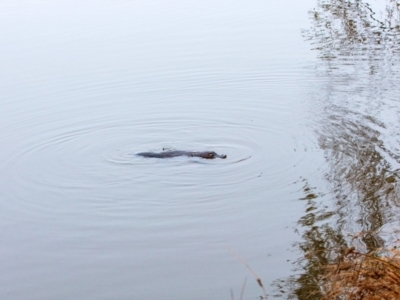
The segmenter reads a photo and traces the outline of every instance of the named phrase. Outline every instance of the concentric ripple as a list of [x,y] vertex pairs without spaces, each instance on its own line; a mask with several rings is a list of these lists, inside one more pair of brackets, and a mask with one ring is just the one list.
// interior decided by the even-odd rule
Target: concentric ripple
[[[282,189],[297,175],[295,170],[299,165],[311,163],[311,158],[306,157],[310,146],[303,145],[305,138],[296,136],[278,119],[268,123],[262,118],[242,112],[242,120],[236,121],[228,114],[237,114],[238,110],[233,110],[221,118],[212,113],[206,116],[188,118],[179,113],[171,118],[162,117],[158,114],[137,117],[133,120],[104,118],[96,122],[69,120],[53,120],[51,124],[34,128],[35,134],[18,138],[24,142],[13,149],[1,166],[9,176],[11,184],[4,189],[9,196],[17,197],[22,204],[29,208],[35,207],[39,209],[43,206],[47,212],[66,197],[83,205],[99,206],[116,201],[117,205],[140,205],[140,203],[163,203],[165,198],[173,197],[169,204],[178,204],[184,199],[189,197],[195,201],[205,201],[206,196],[203,187],[207,188],[208,196],[212,190],[210,201],[218,199],[233,199],[234,195],[246,191],[251,194],[257,194],[269,189]],[[210,150],[227,155],[227,159],[206,160],[198,158],[148,159],[136,156],[135,153],[146,151],[161,151],[166,148],[193,151],[203,151]],[[152,189],[166,191],[164,197],[157,193],[148,192]],[[24,119],[13,125],[23,127]],[[49,194],[64,195],[60,197],[42,196]],[[15,134],[23,134],[23,130],[17,130]]]

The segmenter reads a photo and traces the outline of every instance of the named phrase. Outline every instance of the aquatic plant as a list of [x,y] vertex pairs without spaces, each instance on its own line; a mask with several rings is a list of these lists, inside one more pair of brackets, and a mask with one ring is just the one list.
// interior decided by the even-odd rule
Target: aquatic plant
[[341,299],[350,300],[363,300],[400,299],[400,251],[395,248],[391,249],[379,249],[371,253],[360,253],[353,247],[341,251],[334,263],[328,264],[325,268],[325,273],[322,279],[323,284],[322,289],[323,300]]

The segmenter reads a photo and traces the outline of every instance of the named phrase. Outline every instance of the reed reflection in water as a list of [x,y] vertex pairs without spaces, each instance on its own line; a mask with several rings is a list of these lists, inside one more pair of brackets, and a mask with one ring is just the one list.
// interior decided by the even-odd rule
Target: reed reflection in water
[[300,200],[306,201],[305,214],[298,222],[302,239],[298,244],[298,248],[303,255],[295,265],[298,274],[286,280],[276,282],[276,286],[283,292],[289,292],[290,296],[299,299],[319,299],[323,296],[321,290],[323,268],[336,256],[339,248],[354,246],[358,251],[369,252],[381,247],[392,247],[397,245],[397,230],[400,226],[399,218],[400,138],[400,108],[399,104],[400,86],[400,23],[399,2],[387,0],[383,9],[374,6],[366,1],[329,1],[323,0],[309,13],[313,24],[311,28],[302,32],[319,56],[319,62],[316,69],[320,77],[326,78],[326,85],[321,88],[321,93],[314,98],[315,109],[314,128],[321,148],[324,152],[327,164],[325,179],[328,185],[329,193],[322,193],[323,188],[315,188],[310,180],[301,178],[298,182],[306,196]]

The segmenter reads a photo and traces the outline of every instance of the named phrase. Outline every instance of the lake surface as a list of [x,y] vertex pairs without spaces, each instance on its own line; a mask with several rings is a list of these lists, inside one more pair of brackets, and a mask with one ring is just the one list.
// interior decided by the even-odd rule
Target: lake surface
[[[375,16],[358,39],[357,34],[340,30],[358,28],[353,24],[341,23],[334,5],[324,10],[327,1],[176,1],[169,3],[162,1],[56,1],[3,1],[0,5],[0,129],[0,239],[0,299],[231,299],[231,289],[238,299],[246,277],[245,299],[254,299],[262,294],[251,273],[228,249],[232,249],[261,277],[271,300],[285,291],[302,299],[300,277],[312,278],[311,259],[300,273],[293,264],[308,249],[348,244],[354,241],[349,234],[365,231],[371,232],[356,241],[361,248],[370,249],[392,243],[397,238],[392,234],[397,225],[399,146],[399,47],[395,25],[379,25],[378,18],[389,20],[385,15],[361,14],[360,6],[348,8],[355,16]],[[208,160],[184,157],[160,159],[138,157],[134,153],[164,149],[199,151],[209,150],[228,155],[226,159]],[[374,7],[365,3],[365,11],[385,11],[385,7]]]

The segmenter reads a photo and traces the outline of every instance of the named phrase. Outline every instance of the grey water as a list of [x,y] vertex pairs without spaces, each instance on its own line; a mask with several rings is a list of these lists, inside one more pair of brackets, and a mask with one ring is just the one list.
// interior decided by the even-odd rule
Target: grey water
[[[272,300],[276,281],[294,275],[293,263],[299,256],[292,245],[305,240],[300,231],[311,224],[300,222],[309,216],[310,205],[301,200],[319,198],[324,208],[337,207],[338,223],[343,222],[343,207],[337,205],[339,189],[343,184],[350,195],[358,195],[342,172],[361,155],[350,156],[348,141],[360,138],[352,130],[343,139],[343,130],[337,129],[345,124],[365,129],[373,120],[376,138],[393,145],[391,154],[398,150],[398,141],[390,132],[396,133],[398,116],[398,67],[374,72],[365,61],[373,62],[376,49],[369,52],[370,58],[357,60],[357,53],[347,60],[334,59],[341,46],[331,48],[329,61],[322,46],[327,40],[316,41],[309,28],[313,28],[310,11],[319,7],[316,1],[38,1],[7,1],[0,2],[0,299],[231,299],[231,290],[237,298],[247,277],[245,296],[253,300],[262,293],[251,273],[229,249],[238,254],[261,278]],[[209,160],[193,157],[162,159],[135,156],[140,152],[159,152],[164,150],[211,151],[227,155],[226,159]],[[387,119],[377,116],[378,109],[392,115],[388,126],[381,124]],[[395,159],[386,169],[395,170],[398,163]],[[362,230],[350,222],[348,227]],[[347,160],[336,160],[346,154]],[[381,222],[379,228],[390,222]]]

